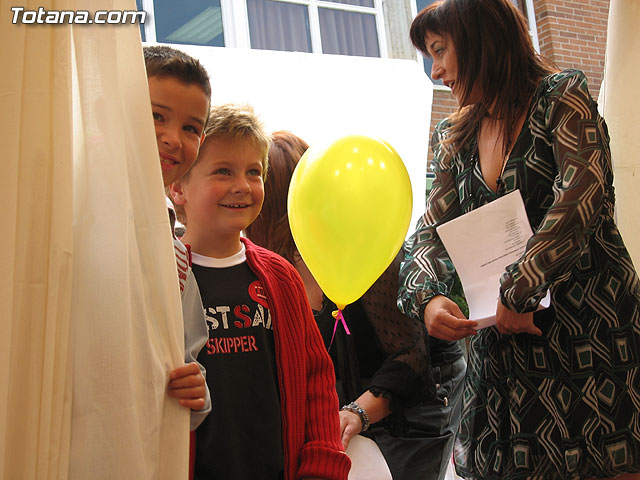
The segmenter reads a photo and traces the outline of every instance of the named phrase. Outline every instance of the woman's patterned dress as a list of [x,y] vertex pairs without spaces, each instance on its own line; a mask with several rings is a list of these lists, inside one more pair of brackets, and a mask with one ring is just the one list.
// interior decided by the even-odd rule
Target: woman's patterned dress
[[[427,301],[436,294],[449,295],[453,266],[435,231],[437,226],[519,188],[534,232],[523,256],[501,276],[501,302],[515,312],[534,311],[548,288],[552,294],[552,307],[535,313],[535,323],[543,332],[542,337],[527,334],[501,335],[494,326],[480,331],[470,340],[470,354],[463,401],[463,418],[456,443],[455,457],[458,473],[466,478],[491,479],[573,479],[640,471],[640,291],[639,280],[614,222],[614,197],[608,132],[587,89],[587,81],[581,71],[568,70],[544,78],[531,101],[528,116],[502,174],[503,189],[496,194],[487,186],[481,174],[475,141],[455,153],[438,143],[447,133],[446,121],[437,126],[433,139],[435,180],[427,202],[427,210],[405,247],[407,254],[401,270],[400,307],[405,312],[420,319]],[[469,242],[473,242],[473,232],[469,232]]]

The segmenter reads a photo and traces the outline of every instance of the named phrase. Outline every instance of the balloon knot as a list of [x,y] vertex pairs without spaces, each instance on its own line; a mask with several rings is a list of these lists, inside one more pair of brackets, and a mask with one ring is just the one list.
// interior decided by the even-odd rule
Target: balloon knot
[[330,349],[334,339],[337,329],[339,323],[341,322],[345,331],[347,335],[351,334],[343,315],[341,309],[332,312],[332,316],[336,319],[334,326],[332,337],[329,345],[328,350]]

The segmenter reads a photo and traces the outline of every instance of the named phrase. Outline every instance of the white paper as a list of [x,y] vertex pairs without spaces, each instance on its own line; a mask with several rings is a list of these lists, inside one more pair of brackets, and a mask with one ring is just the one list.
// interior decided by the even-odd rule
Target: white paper
[[[469,319],[477,321],[479,329],[494,325],[497,305],[499,298],[500,278],[506,267],[519,259],[525,251],[526,243],[533,233],[531,229],[520,192],[516,190],[468,213],[437,227],[437,232],[453,263],[460,278],[469,308]],[[550,296],[548,291],[546,296],[542,301],[539,308],[547,308],[550,303]]]
[[352,464],[347,480],[392,480],[392,476],[385,459],[376,443],[372,440],[361,435],[355,435],[350,441],[346,450],[346,454],[350,457]]

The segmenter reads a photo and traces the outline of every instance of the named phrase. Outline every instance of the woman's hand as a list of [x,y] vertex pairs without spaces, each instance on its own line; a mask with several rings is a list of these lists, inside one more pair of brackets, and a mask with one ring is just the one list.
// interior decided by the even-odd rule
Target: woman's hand
[[[370,424],[373,424],[383,419],[391,413],[390,406],[390,399],[382,395],[376,396],[368,390],[356,399],[357,404],[366,411]],[[348,410],[340,410],[339,414],[341,438],[345,451],[352,437],[362,432],[362,420],[358,414]]]
[[541,330],[533,323],[533,312],[519,314],[510,310],[499,301],[498,304],[496,314],[496,324],[498,329],[501,334],[509,334],[528,333],[540,336],[542,335]]
[[467,320],[456,303],[442,295],[437,295],[430,300],[427,304],[424,311],[424,322],[430,336],[449,341],[461,339],[476,333],[477,321]]
[[353,437],[361,432],[362,428],[362,422],[360,418],[356,413],[346,410],[339,411],[341,438],[344,450],[346,450],[350,441]]

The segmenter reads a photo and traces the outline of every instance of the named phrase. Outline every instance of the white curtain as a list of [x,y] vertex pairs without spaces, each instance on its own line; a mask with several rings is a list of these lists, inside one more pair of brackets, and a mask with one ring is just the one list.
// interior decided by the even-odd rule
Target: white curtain
[[247,0],[247,9],[252,48],[285,51],[312,52],[310,33],[308,27],[309,23],[308,7],[304,5],[299,5],[268,0]]
[[[0,80],[0,143],[3,147],[3,187],[0,194],[5,232],[0,241],[0,387],[0,477],[8,479],[65,478],[69,448],[71,403],[70,322],[72,265],[71,126],[70,104],[64,99],[70,94],[68,69],[70,38],[68,29],[12,26],[9,5],[3,1],[0,11],[0,61],[4,68]],[[50,46],[57,46],[55,53]]]
[[323,53],[375,57],[380,56],[375,19],[374,15],[357,13],[324,8],[318,8]]
[[611,141],[612,160],[614,169],[614,183],[616,191],[616,211],[617,223],[636,268],[640,268],[640,205],[637,199],[638,183],[640,176],[640,137],[637,130],[640,123],[640,100],[638,100],[638,79],[640,75],[640,0],[610,0],[604,79],[599,98],[599,107],[608,125]]
[[[0,39],[3,73],[0,77],[0,139],[4,149],[5,172],[2,192],[5,232],[0,245],[1,284],[0,294],[0,477],[10,479],[187,479],[189,412],[165,395],[169,370],[183,363],[183,335],[179,291],[152,122],[138,26],[84,25],[80,26],[12,25],[9,4],[2,0]],[[135,1],[101,1],[59,0],[21,3],[28,10],[135,10]]]

